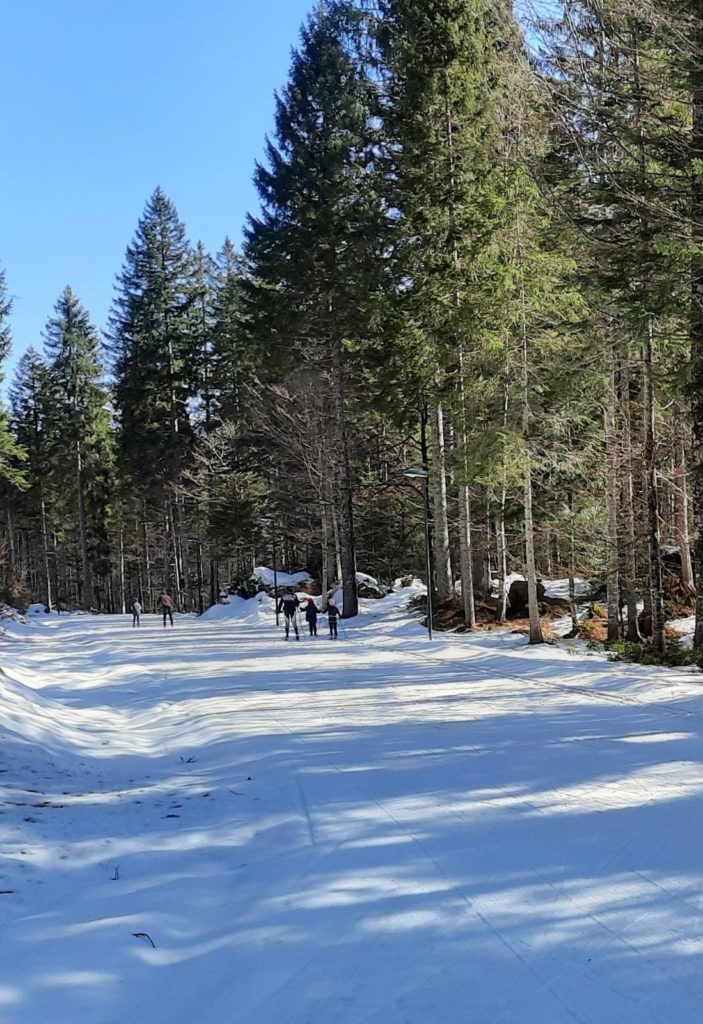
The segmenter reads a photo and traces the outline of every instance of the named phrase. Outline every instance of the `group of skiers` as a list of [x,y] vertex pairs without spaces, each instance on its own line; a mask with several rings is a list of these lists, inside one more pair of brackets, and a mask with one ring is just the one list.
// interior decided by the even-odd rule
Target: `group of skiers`
[[329,597],[323,610],[319,612],[313,597],[299,599],[293,590],[289,589],[279,599],[276,609],[277,614],[283,613],[285,626],[285,640],[289,639],[291,624],[297,641],[301,639],[297,621],[299,608],[304,608],[305,619],[308,624],[310,636],[318,636],[317,627],[318,614],[327,615],[330,639],[338,639],[338,621],[341,616],[340,610],[336,604],[333,597]]
[[[160,595],[158,605],[159,613],[163,615],[163,627],[166,628],[167,618],[170,622],[172,628],[174,624],[173,616],[174,608],[173,597],[164,589]],[[131,606],[132,620],[132,624],[133,628],[140,627],[140,622],[143,609],[141,604],[138,599],[134,599]]]
[[[293,590],[289,589],[278,600],[276,614],[283,613],[285,625],[285,638],[289,640],[290,630],[292,625],[296,639],[301,640],[298,625],[298,610],[304,607],[304,616],[309,628],[309,636],[318,636],[317,621],[320,614],[328,616],[329,639],[338,639],[338,623],[341,613],[333,598],[329,597],[323,610],[319,612],[313,597],[298,598]],[[173,614],[174,610],[173,597],[164,589],[160,595],[158,605],[159,612],[163,617],[163,625],[165,629],[168,619],[172,628],[174,624]],[[138,599],[134,599],[131,606],[133,628],[139,627],[143,608]]]

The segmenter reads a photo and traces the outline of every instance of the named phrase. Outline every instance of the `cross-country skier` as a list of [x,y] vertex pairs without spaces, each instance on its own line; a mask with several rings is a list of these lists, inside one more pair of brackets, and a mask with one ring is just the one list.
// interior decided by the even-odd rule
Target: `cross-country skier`
[[134,599],[131,608],[133,620],[133,627],[140,627],[140,618],[142,611],[142,607],[138,599]]
[[317,626],[318,610],[313,597],[309,597],[305,609],[305,618],[309,627],[310,636],[317,636]]
[[170,621],[171,628],[174,625],[173,614],[174,607],[173,600],[169,593],[165,589],[161,593],[159,601],[160,609],[163,616],[163,626],[166,627],[167,617]]
[[277,614],[283,612],[285,623],[285,639],[288,641],[291,622],[292,622],[296,638],[296,640],[300,640],[300,637],[296,617],[299,604],[298,600],[293,590],[289,588],[282,596],[279,600],[276,610]]
[[341,615],[340,611],[332,596],[330,596],[323,614],[327,614],[328,618],[330,639],[338,639],[337,625],[338,621]]

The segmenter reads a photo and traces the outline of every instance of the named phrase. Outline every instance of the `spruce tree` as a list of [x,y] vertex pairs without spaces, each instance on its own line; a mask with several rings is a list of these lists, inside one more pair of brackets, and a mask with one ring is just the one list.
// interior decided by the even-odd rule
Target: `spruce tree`
[[[77,522],[82,573],[82,599],[85,608],[102,603],[103,594],[96,586],[107,574],[109,567],[109,538],[107,524],[110,495],[111,445],[106,393],[103,387],[99,336],[86,310],[68,286],[57,301],[53,318],[48,321],[45,332],[45,344],[56,401],[52,411],[54,469],[63,499],[64,512],[68,520]],[[74,486],[66,486],[71,479]]]
[[117,418],[117,444],[121,476],[130,488],[140,510],[143,534],[146,539],[150,520],[155,523],[157,533],[164,532],[164,582],[175,586],[178,602],[186,602],[189,590],[186,527],[186,500],[183,488],[183,474],[192,461],[195,434],[192,419],[192,406],[199,393],[198,368],[201,364],[202,333],[198,321],[198,282],[193,253],[174,205],[159,187],[148,202],[132,243],[128,247],[110,320],[110,339],[114,363],[114,401]]
[[110,320],[110,340],[114,363],[114,400],[118,421],[118,442],[121,467],[138,491],[160,494],[175,481],[186,464],[193,436],[188,404],[196,395],[194,368],[198,361],[198,332],[192,330],[194,315],[194,261],[183,225],[174,206],[159,187],[149,201],[125,257]]
[[10,390],[12,428],[18,443],[26,454],[25,476],[28,490],[13,504],[21,517],[31,525],[33,541],[41,552],[42,588],[36,596],[44,600],[49,610],[53,609],[56,598],[56,564],[51,568],[51,523],[54,518],[53,508],[56,503],[54,489],[57,482],[52,472],[56,447],[53,433],[55,429],[55,413],[58,397],[55,383],[45,361],[37,350],[31,346],[19,361]]
[[418,415],[429,405],[434,499],[434,545],[438,596],[446,599],[453,591],[447,476],[451,471],[457,481],[459,549],[466,625],[475,625],[470,476],[467,442],[470,420],[468,404],[469,362],[475,350],[485,344],[495,317],[501,270],[495,254],[495,238],[501,224],[505,184],[501,156],[500,107],[506,103],[506,52],[519,56],[518,35],[507,2],[487,5],[479,0],[445,0],[429,5],[418,0],[381,0],[376,33],[384,81],[384,157],[382,164],[391,219],[391,261],[396,286],[390,294],[396,337],[381,334],[382,379],[393,372],[407,394],[414,395]]
[[354,480],[350,432],[350,395],[356,378],[353,351],[367,331],[379,234],[379,206],[372,184],[375,137],[372,123],[375,87],[354,58],[346,35],[348,6],[322,2],[303,29],[300,47],[294,54],[288,85],[277,101],[275,141],[268,144],[268,166],[258,165],[255,178],[262,205],[261,213],[248,222],[245,252],[247,274],[244,280],[243,315],[269,365],[283,375],[292,372],[299,358],[316,367],[319,389],[327,395],[330,413],[326,436],[318,439],[327,477],[332,477],[338,520],[345,618],[357,614],[354,518]]
[[[8,416],[3,404],[0,402],[0,479],[15,487],[24,487],[24,476],[20,468],[20,464],[23,459],[22,449],[16,444],[11,431]],[[4,379],[4,364],[9,354],[12,342],[11,330],[9,320],[12,308],[12,300],[7,291],[5,272],[0,269],[0,384]]]

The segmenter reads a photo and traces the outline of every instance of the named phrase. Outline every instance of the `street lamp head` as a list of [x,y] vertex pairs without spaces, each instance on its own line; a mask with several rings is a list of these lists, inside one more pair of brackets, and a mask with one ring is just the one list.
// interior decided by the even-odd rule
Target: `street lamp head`
[[420,467],[411,467],[403,471],[403,476],[413,479],[426,479],[430,476],[428,470]]
[[259,517],[259,521],[261,525],[272,525],[275,521],[273,516],[267,515]]

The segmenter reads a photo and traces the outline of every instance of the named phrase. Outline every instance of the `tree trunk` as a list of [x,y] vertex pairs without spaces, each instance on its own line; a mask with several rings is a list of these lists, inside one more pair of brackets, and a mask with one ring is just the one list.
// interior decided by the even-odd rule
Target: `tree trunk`
[[618,490],[617,467],[617,440],[615,434],[615,386],[614,375],[610,373],[606,385],[604,420],[606,452],[606,512],[607,546],[606,568],[607,578],[607,603],[608,617],[607,638],[609,642],[617,641],[620,635],[619,622],[619,556],[618,533]]
[[505,621],[507,616],[507,587],[506,583],[507,571],[507,549],[505,529],[505,492],[503,490],[500,511],[495,521],[495,526],[497,546],[498,580],[499,578],[497,620],[500,624]]
[[[122,508],[120,507],[118,513],[118,534],[119,556],[119,574],[120,596],[120,603],[121,613],[125,614],[127,609],[126,596],[125,556],[124,539],[124,526]],[[139,594],[140,600],[143,601],[143,596]]]
[[[460,561],[463,612],[465,625],[470,629],[476,629],[474,570],[474,556],[471,527],[471,498],[468,481],[469,477],[467,442],[468,418],[467,414],[464,347],[462,342],[459,346],[459,388],[460,394],[461,428],[458,433],[458,445],[461,455],[461,477],[458,488]],[[455,248],[455,264],[458,264],[458,255]]]
[[83,577],[81,591],[81,602],[84,608],[88,610],[93,607],[95,602],[91,569],[88,550],[84,495],[83,490],[83,481],[82,458],[80,442],[76,446],[76,479],[80,545],[82,573]]
[[659,511],[658,479],[656,464],[653,381],[653,328],[651,317],[648,321],[644,363],[644,396],[645,442],[644,458],[647,480],[647,514],[650,578],[650,587],[652,607],[652,642],[655,649],[662,653],[666,647],[664,602]]
[[430,408],[431,438],[431,470],[433,497],[434,547],[434,567],[438,600],[444,600],[450,597],[453,593],[447,502],[446,467],[443,412],[441,403],[433,403]]
[[630,360],[628,339],[623,335],[620,344],[620,403],[622,426],[624,455],[622,467],[622,515],[625,538],[622,559],[622,590],[627,609],[627,639],[632,642],[637,642],[641,639],[638,624],[637,598],[636,586],[637,576],[637,557],[636,526],[634,500],[634,461],[633,457],[630,391]]
[[689,511],[689,498],[687,476],[686,451],[682,428],[680,422],[677,425],[676,448],[676,480],[677,486],[676,499],[676,530],[679,542],[681,554],[681,586],[683,592],[688,599],[695,595],[695,587],[692,562],[690,538]]
[[146,600],[150,608],[153,598],[153,588],[151,563],[148,534],[148,526],[146,508],[146,503],[142,502],[142,523],[143,539],[144,561],[144,575],[146,586]]
[[471,537],[471,507],[470,494],[468,485],[461,483],[459,487],[459,521],[460,543],[460,555],[462,590],[462,599],[465,625],[470,629],[475,629],[476,625],[472,544]]
[[45,590],[47,597],[46,602],[49,612],[53,610],[52,590],[49,557],[49,547],[46,508],[43,494],[40,488],[40,513],[42,544],[42,552],[45,583]]
[[[524,512],[525,554],[528,590],[529,622],[529,644],[539,644],[544,642],[540,619],[535,556],[532,481],[532,458],[530,428],[531,418],[529,400],[528,341],[525,286],[522,282],[520,292],[521,314],[521,377],[522,399],[522,428],[524,451]],[[517,240],[518,260],[522,258],[519,220],[517,230]]]
[[343,618],[347,619],[358,615],[358,600],[356,578],[356,564],[354,534],[353,495],[353,486],[350,462],[345,403],[345,383],[342,359],[341,343],[336,341],[333,351],[334,412],[337,431],[337,452],[339,459],[340,502],[339,511],[339,534],[343,595]]

